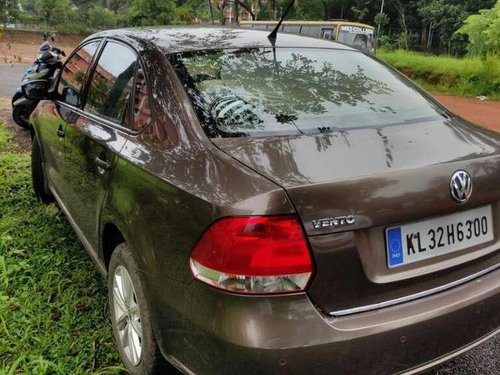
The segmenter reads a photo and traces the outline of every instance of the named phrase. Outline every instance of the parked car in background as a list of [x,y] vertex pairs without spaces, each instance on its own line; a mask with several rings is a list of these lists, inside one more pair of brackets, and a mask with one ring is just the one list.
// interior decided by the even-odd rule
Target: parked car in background
[[52,91],[43,96],[37,92],[37,81],[22,86],[27,97],[42,99],[30,119],[33,129],[32,170],[34,191],[42,201],[56,200],[108,283],[111,319],[117,347],[125,366],[131,374],[163,373],[169,364],[184,373],[211,374],[319,374],[414,373],[450,359],[498,333],[500,321],[500,136],[453,115],[401,74],[364,53],[334,41],[281,33],[271,44],[265,31],[219,28],[146,28],[98,32],[84,40],[66,61]]
[[[331,20],[329,21],[284,21],[281,25],[279,31],[282,32],[298,34],[340,42],[370,54],[374,55],[376,50],[376,44],[375,31],[374,27],[366,24],[344,20]],[[249,28],[257,30],[266,30],[270,32],[276,27],[278,21],[241,21],[239,25],[243,28]]]

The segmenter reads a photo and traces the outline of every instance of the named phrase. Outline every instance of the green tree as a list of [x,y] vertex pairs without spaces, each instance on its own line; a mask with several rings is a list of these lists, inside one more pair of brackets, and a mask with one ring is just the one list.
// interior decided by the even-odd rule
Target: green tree
[[67,17],[70,12],[70,4],[68,0],[39,0],[37,3],[37,11],[40,18],[45,24],[52,27],[65,21]]
[[23,12],[27,13],[30,15],[36,15],[36,8],[37,0],[21,0],[20,2]]
[[304,20],[320,20],[324,19],[324,8],[323,4],[321,0],[296,0],[295,5],[294,11],[293,18]]
[[104,8],[100,6],[94,6],[88,10],[88,22],[90,27],[101,29],[115,27],[117,23],[117,17],[115,13],[111,10],[107,8]]
[[464,25],[456,32],[460,34],[467,34],[469,41],[468,50],[471,55],[486,57],[488,55],[500,55],[500,0],[499,0],[492,9],[484,9],[479,11],[479,14],[469,16],[465,21]]
[[132,0],[131,5],[128,11],[129,21],[132,25],[136,26],[159,25],[165,25],[172,24],[175,19],[176,4],[171,0]]
[[0,0],[0,21],[6,27],[8,23],[13,23],[17,20],[19,15],[18,0]]

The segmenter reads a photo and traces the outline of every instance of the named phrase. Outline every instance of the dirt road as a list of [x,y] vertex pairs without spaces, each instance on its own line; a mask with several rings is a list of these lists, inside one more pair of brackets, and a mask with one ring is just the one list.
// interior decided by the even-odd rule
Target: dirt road
[[434,94],[434,97],[437,99],[446,107],[451,111],[468,120],[496,131],[500,133],[500,101],[482,101],[478,99],[444,95],[445,94]]
[[[38,53],[38,49],[43,40],[42,39],[42,33],[37,33],[17,31],[15,32],[7,32],[0,36],[0,62],[6,64],[32,64]],[[56,36],[56,41],[51,44],[63,49],[68,55],[80,41],[85,37],[78,35],[61,35]]]

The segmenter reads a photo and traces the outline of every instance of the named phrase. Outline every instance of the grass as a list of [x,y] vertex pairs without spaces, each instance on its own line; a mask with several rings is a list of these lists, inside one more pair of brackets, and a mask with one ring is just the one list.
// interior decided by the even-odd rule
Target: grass
[[122,372],[121,368],[117,366],[120,362],[114,345],[107,306],[107,296],[105,282],[88,256],[67,222],[54,205],[44,206],[35,199],[31,189],[29,153],[21,153],[0,121],[0,375],[21,374],[109,374]]
[[444,56],[436,56],[415,52],[399,50],[393,51],[380,50],[376,53],[379,58],[393,66],[414,80],[429,91],[455,94],[465,96],[486,96],[492,99],[500,99],[500,56],[492,56],[484,60],[477,58],[456,58]]

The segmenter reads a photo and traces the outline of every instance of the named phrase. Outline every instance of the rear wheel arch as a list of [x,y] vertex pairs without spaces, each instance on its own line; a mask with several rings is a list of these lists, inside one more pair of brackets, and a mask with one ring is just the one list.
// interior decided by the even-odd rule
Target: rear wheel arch
[[107,271],[108,270],[111,257],[117,246],[123,243],[127,242],[121,230],[112,222],[108,222],[103,226],[101,239],[102,253],[102,258]]

